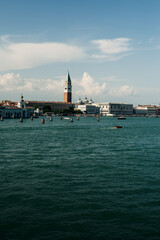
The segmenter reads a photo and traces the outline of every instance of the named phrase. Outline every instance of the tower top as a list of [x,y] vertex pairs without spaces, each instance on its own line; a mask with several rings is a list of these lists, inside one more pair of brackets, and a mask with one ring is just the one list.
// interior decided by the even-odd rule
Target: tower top
[[21,101],[23,101],[23,94],[21,92]]
[[67,73],[66,82],[71,83],[71,80],[70,75],[68,70]]

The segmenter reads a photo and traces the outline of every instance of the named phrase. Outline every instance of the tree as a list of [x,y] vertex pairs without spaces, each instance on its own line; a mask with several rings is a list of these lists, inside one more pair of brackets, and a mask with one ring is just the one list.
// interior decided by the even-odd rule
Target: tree
[[39,106],[35,104],[33,107],[35,111],[38,107]]
[[44,105],[43,108],[43,113],[47,112],[51,112],[51,106],[49,105]]

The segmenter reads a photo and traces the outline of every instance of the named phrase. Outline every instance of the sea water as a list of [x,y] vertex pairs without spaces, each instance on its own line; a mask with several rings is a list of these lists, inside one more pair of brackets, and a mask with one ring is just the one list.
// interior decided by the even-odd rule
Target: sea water
[[[160,239],[160,140],[160,118],[129,118],[125,120],[103,117],[98,122],[96,117],[80,117],[79,122],[74,116],[72,124],[68,118],[62,120],[58,117],[54,117],[52,123],[47,117],[42,125],[40,118],[32,120],[26,118],[22,123],[15,119],[6,119],[0,123],[0,240],[15,240],[31,239],[38,240],[52,240],[66,239],[70,240],[95,239],[137,239]],[[123,125],[123,128],[115,129],[115,125]]]

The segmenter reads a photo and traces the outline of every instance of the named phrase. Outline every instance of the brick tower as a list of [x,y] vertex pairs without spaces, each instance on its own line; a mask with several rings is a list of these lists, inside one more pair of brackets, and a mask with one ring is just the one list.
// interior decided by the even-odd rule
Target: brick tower
[[71,79],[68,71],[67,76],[65,81],[64,96],[64,102],[69,103],[73,102],[72,101],[72,88]]

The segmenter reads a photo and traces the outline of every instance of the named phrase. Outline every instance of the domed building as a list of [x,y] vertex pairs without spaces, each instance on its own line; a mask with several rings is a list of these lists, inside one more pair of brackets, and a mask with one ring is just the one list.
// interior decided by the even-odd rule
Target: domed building
[[89,102],[87,98],[88,97],[85,97],[84,102],[84,104],[88,104]]

